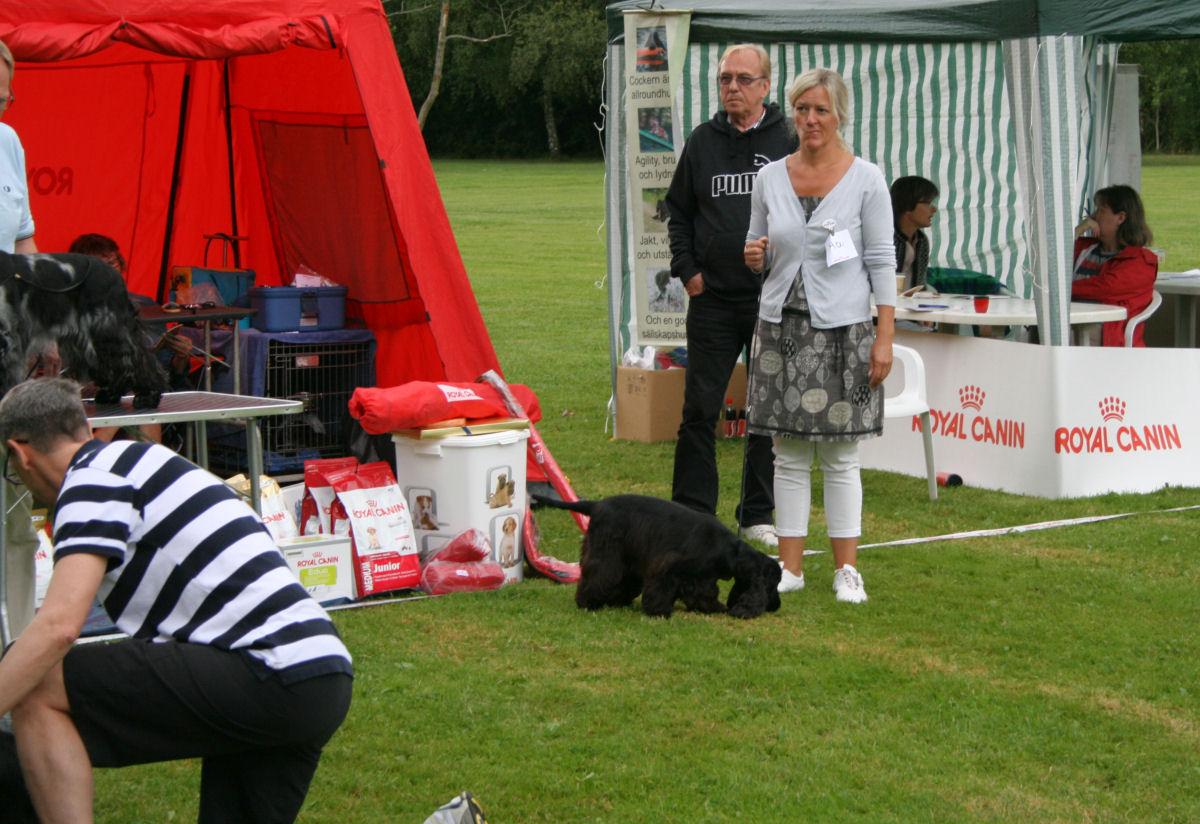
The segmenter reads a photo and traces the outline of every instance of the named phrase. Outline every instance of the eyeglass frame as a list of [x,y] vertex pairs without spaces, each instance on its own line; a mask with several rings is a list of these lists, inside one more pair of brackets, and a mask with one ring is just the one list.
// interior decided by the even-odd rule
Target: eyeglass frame
[[729,86],[735,83],[740,87],[747,87],[757,82],[768,79],[766,76],[734,75],[733,74],[722,74],[717,77],[719,86]]
[[[6,481],[16,486],[20,486],[24,484],[24,480],[19,475],[14,464],[10,464],[11,454],[11,450],[6,449],[3,464],[3,476]],[[30,442],[26,439],[14,438],[13,440],[17,443],[26,444]]]

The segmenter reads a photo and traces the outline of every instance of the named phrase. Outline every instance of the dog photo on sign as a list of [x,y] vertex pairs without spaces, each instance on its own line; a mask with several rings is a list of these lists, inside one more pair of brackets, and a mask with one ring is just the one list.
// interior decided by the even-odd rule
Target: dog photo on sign
[[168,386],[167,377],[151,350],[145,328],[129,298],[124,280],[114,268],[97,258],[78,254],[0,254],[0,394],[25,379],[50,344],[56,343],[61,357],[64,375],[81,384],[95,383],[97,403],[119,403],[125,392],[134,392],[134,408],[155,408]]
[[513,498],[515,494],[515,481],[511,480],[512,476],[511,466],[494,467],[489,473],[488,487],[489,491],[488,498],[488,506],[492,509],[498,509],[512,506]]
[[423,487],[413,487],[408,490],[409,502],[409,508],[412,515],[414,527],[419,530],[436,530],[438,526],[437,521],[436,498],[435,493],[432,489]]

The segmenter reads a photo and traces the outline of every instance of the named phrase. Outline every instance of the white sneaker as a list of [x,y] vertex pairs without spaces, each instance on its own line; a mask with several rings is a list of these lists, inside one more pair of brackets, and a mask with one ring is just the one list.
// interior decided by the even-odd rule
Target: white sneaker
[[773,525],[768,523],[757,524],[743,528],[742,533],[744,538],[748,540],[754,540],[771,547],[778,547],[778,539]]
[[786,569],[782,569],[781,579],[777,587],[778,593],[783,593],[803,590],[805,586],[805,581],[803,573],[796,575]]
[[862,577],[853,566],[847,565],[835,571],[833,581],[833,587],[838,601],[849,603],[862,603],[867,601],[868,597],[865,591]]

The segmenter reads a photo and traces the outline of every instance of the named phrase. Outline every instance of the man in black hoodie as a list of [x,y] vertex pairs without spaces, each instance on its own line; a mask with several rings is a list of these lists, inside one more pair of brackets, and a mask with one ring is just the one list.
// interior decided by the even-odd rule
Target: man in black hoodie
[[[715,456],[715,429],[731,373],[744,348],[750,347],[757,314],[761,278],[745,266],[743,256],[754,178],[760,167],[795,150],[798,140],[776,104],[763,105],[770,90],[770,59],[764,48],[755,44],[729,46],[719,62],[718,79],[723,109],[693,131],[682,151],[667,196],[672,275],[682,281],[689,297],[686,331],[688,358],[684,404],[675,455],[672,499],[693,509],[715,514],[718,495],[718,477]],[[773,523],[773,452],[770,438],[749,435],[743,481],[744,495],[736,514],[746,536],[777,547]]]

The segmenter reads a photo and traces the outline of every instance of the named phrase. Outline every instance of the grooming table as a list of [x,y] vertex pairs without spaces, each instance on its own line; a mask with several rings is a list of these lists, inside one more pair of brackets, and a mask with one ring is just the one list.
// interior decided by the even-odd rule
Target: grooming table
[[[123,397],[120,404],[97,404],[88,398],[83,401],[91,427],[136,426],[152,424],[191,423],[197,464],[207,469],[208,462],[206,425],[208,421],[244,422],[247,434],[247,463],[251,489],[250,502],[255,511],[259,511],[260,501],[259,481],[263,466],[261,440],[258,419],[266,416],[299,414],[303,407],[302,401],[276,399],[197,391],[184,391],[164,394],[157,409],[138,410],[132,409],[132,396]],[[5,484],[0,483],[0,641],[5,647],[11,640],[6,593],[2,580],[7,550],[3,525],[8,511]]]

